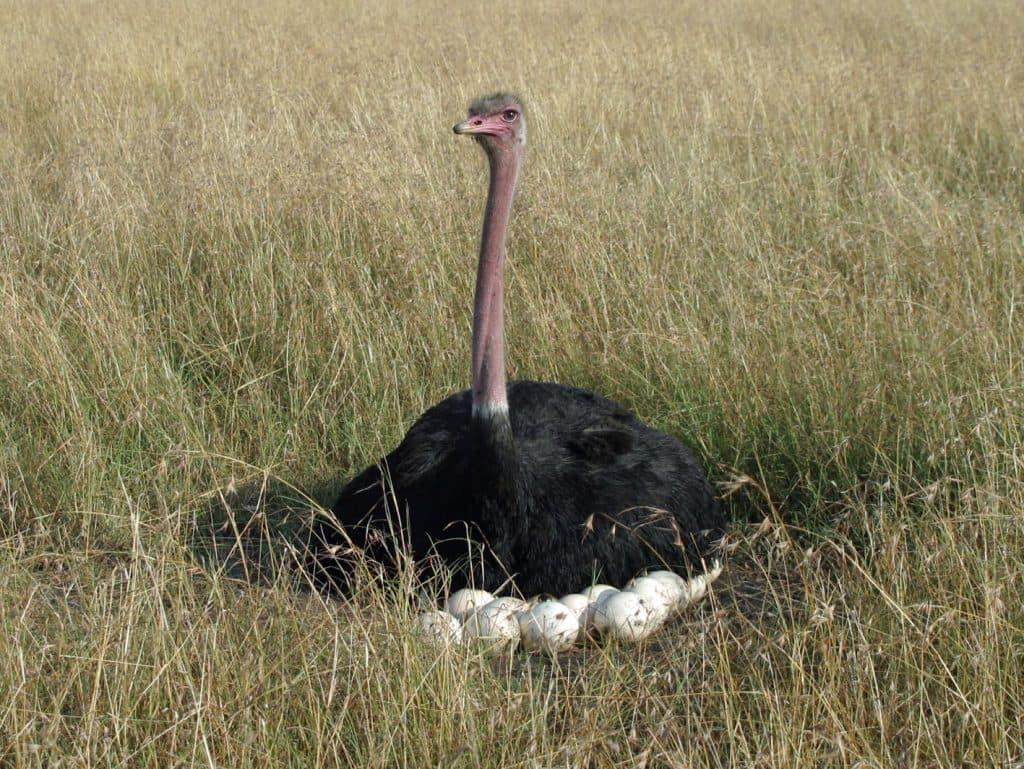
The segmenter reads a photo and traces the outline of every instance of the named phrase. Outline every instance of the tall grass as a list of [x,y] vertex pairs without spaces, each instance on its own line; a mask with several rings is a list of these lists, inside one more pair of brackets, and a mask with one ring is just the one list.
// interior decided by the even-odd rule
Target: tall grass
[[[0,766],[103,766],[1022,766],[1024,618],[1020,598],[1024,558],[1024,341],[1020,319],[1024,277],[1024,12],[1016,1],[819,4],[810,1],[609,4],[585,10],[571,3],[217,3],[3,2],[0,14],[0,503]],[[423,408],[467,384],[471,275],[485,183],[481,154],[449,131],[473,95],[511,88],[526,100],[531,141],[513,219],[508,296],[510,373],[594,387],[690,443],[703,458],[735,522],[728,575],[709,601],[644,647],[591,650],[556,663],[518,658],[509,668],[421,647],[407,632],[408,608],[370,592],[348,606],[327,605],[296,588],[279,561],[340,481],[392,446]]]

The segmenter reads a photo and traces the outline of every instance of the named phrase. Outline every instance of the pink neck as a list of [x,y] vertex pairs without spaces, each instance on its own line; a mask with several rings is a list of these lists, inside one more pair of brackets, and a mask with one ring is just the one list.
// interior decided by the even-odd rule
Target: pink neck
[[490,182],[483,226],[474,305],[472,353],[472,409],[474,416],[489,416],[508,412],[504,362],[503,304],[503,276],[505,257],[505,239],[521,157],[521,151],[513,150],[504,152],[497,151],[489,153],[490,169]]

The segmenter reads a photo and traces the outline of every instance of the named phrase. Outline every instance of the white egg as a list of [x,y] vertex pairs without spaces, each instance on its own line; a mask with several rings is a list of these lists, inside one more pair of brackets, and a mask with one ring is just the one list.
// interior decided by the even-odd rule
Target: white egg
[[462,627],[458,619],[446,611],[436,610],[422,613],[418,616],[414,628],[417,633],[427,639],[444,646],[459,644],[462,640]]
[[607,617],[603,610],[603,605],[614,596],[618,595],[620,591],[614,588],[609,588],[600,592],[595,600],[588,605],[584,612],[581,626],[584,633],[591,636],[601,636],[608,630]]
[[586,610],[591,602],[591,600],[581,593],[572,593],[561,597],[559,601],[570,609],[576,618],[578,623],[582,626]]
[[555,654],[571,649],[579,634],[580,624],[573,610],[568,606],[559,601],[550,600],[539,603],[531,609],[519,615],[520,630],[524,647],[529,651],[545,651]]
[[722,572],[722,563],[717,559],[712,562],[712,566],[710,570],[704,573],[691,578],[687,583],[687,589],[689,604],[698,601],[704,597],[710,584],[716,580]]
[[616,591],[617,589],[612,586],[604,584],[595,584],[584,589],[580,592],[592,602],[597,600],[603,593],[610,591]]
[[519,623],[516,616],[517,608],[509,606],[509,602],[518,599],[497,599],[472,611],[465,619],[463,629],[464,642],[483,646],[487,653],[495,655],[513,651],[520,641]]
[[686,593],[686,580],[685,576],[681,576],[674,571],[668,571],[664,569],[657,571],[649,571],[644,575],[665,585],[676,588],[681,593]]
[[689,602],[689,593],[687,580],[680,575],[665,569],[648,573],[646,577],[657,580],[665,586],[667,592],[671,597],[670,614],[682,611]]
[[621,641],[638,641],[644,639],[660,626],[661,622],[652,620],[651,614],[643,598],[636,593],[623,591],[613,594],[608,599],[598,603],[596,615],[605,626],[605,631],[608,635]]
[[494,600],[494,596],[487,591],[465,588],[457,591],[450,596],[446,605],[447,611],[458,619],[464,621],[467,615],[476,608],[485,605]]
[[642,597],[650,613],[650,621],[660,623],[666,620],[683,592],[680,587],[651,577],[641,576],[633,579],[623,588],[624,592],[634,592]]
[[680,575],[672,571],[666,570],[655,570],[647,573],[645,576],[665,582],[667,584],[674,584],[681,588],[686,585],[686,579]]
[[509,596],[503,596],[495,598],[483,606],[493,610],[502,610],[514,615],[519,612],[529,609],[529,603],[522,599]]

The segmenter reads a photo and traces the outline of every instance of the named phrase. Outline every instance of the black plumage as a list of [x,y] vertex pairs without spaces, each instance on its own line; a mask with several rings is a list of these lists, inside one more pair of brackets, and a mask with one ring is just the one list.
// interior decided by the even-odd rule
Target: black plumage
[[668,568],[681,573],[702,570],[701,559],[723,532],[722,516],[701,469],[691,452],[676,439],[647,425],[618,404],[585,390],[553,383],[518,381],[509,383],[509,422],[472,416],[470,391],[459,392],[426,411],[410,429],[399,446],[380,462],[366,469],[343,489],[332,511],[337,521],[323,521],[316,534],[320,548],[313,572],[320,586],[343,588],[359,551],[387,568],[393,563],[400,530],[413,557],[423,565],[431,554],[455,571],[454,586],[470,583],[493,590],[512,580],[523,595],[573,593],[596,581],[620,586],[646,568]]

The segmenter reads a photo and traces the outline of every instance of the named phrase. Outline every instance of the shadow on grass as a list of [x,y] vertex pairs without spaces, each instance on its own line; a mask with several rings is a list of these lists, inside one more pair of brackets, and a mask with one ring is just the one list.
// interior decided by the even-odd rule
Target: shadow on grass
[[214,491],[198,512],[188,546],[197,559],[212,571],[232,579],[255,585],[271,585],[287,579],[299,590],[308,590],[309,586],[296,569],[296,559],[306,552],[314,519],[329,510],[343,483],[319,484],[303,488],[266,475],[237,486],[233,485]]

